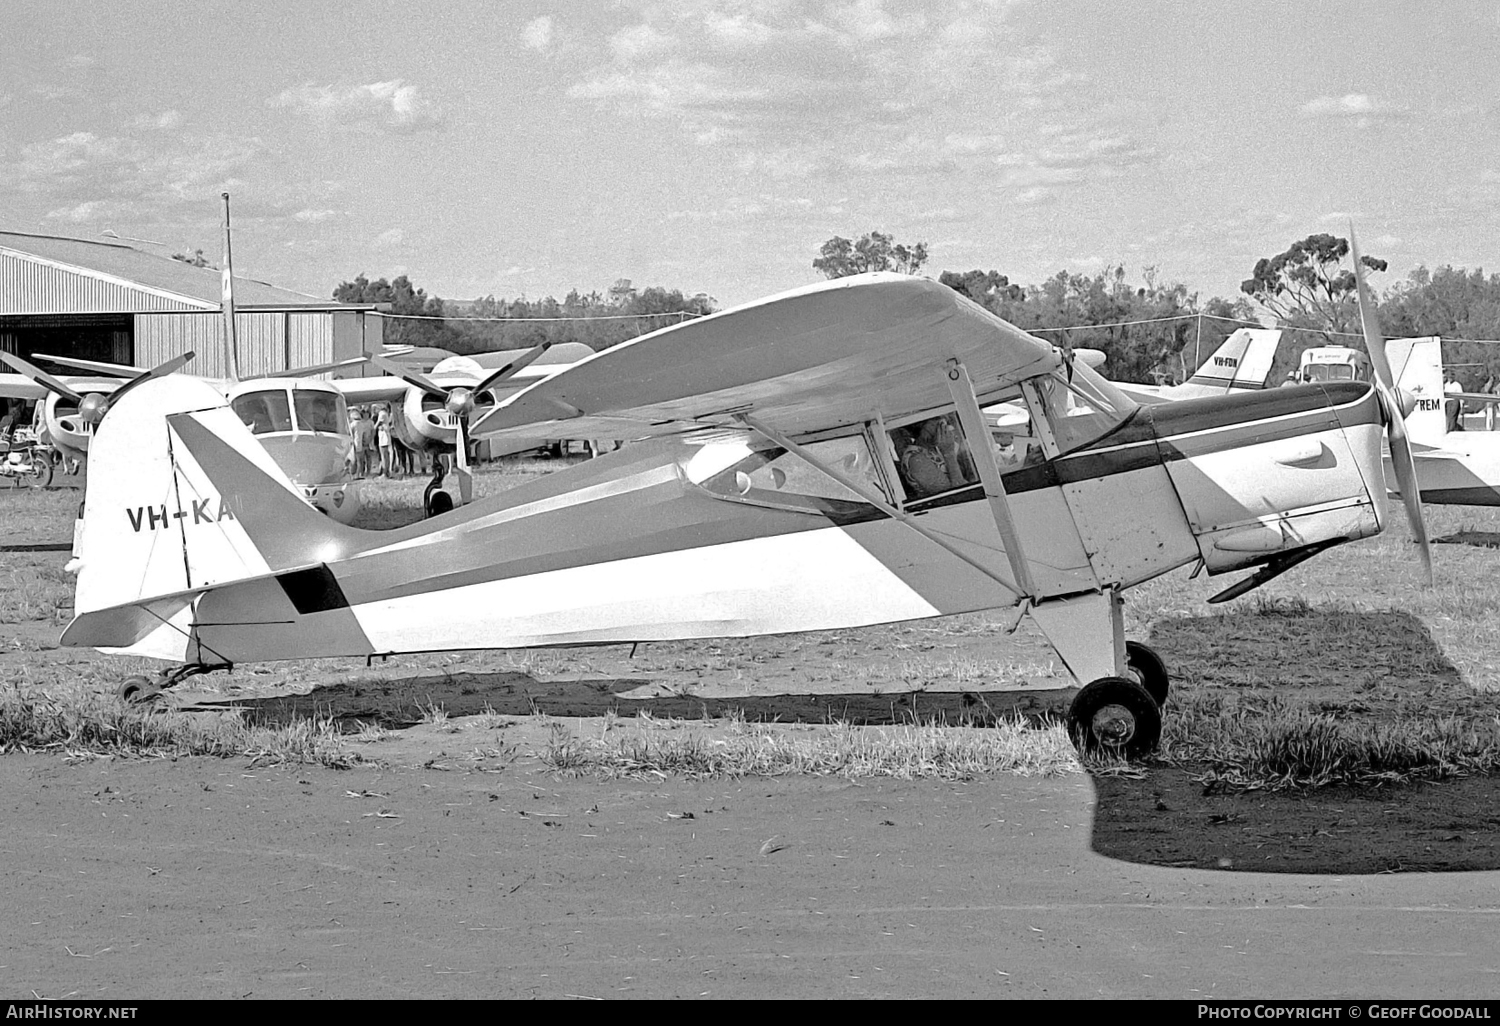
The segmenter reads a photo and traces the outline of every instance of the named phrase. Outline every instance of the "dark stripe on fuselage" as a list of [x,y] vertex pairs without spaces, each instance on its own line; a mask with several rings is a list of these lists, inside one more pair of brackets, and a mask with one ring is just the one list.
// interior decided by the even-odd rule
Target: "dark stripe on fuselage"
[[[1140,407],[1124,424],[1085,447],[1053,460],[1003,474],[1005,489],[1008,495],[1144,469],[1154,465],[1267,442],[1367,423],[1380,423],[1380,409],[1372,388],[1363,383],[1335,383],[1253,391],[1232,396],[1213,396]],[[913,513],[983,498],[982,486],[977,485],[907,506]]]
[[349,603],[338,581],[326,565],[321,564],[315,567],[278,574],[276,580],[299,614],[303,615],[335,609],[347,608]]

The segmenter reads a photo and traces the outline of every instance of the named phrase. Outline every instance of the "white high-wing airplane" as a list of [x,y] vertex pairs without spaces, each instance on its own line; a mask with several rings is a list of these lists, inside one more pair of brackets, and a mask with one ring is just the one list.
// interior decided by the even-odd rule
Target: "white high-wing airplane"
[[1396,373],[1398,386],[1409,395],[1411,410],[1405,421],[1413,448],[1422,502],[1441,504],[1500,505],[1500,432],[1465,430],[1447,431],[1446,401],[1500,403],[1500,396],[1485,393],[1445,392],[1440,336],[1391,340],[1387,345],[1388,359]]
[[[661,330],[597,354],[516,394],[474,423],[473,431],[536,437],[654,437],[410,527],[375,533],[336,524],[296,502],[279,470],[215,391],[186,377],[151,379],[127,395],[100,425],[85,503],[74,617],[61,642],[178,662],[156,679],[127,679],[121,697],[144,699],[192,674],[260,660],[761,635],[862,626],[1006,606],[1031,615],[1081,685],[1068,719],[1079,745],[1137,755],[1157,743],[1169,678],[1160,658],[1124,635],[1123,590],[1193,563],[1213,574],[1260,568],[1215,598],[1236,597],[1330,546],[1379,533],[1386,513],[1380,438],[1389,429],[1400,481],[1412,481],[1391,384],[1333,383],[1141,408],[1086,367],[936,282],[884,273],[836,279]],[[1004,474],[995,460],[980,405],[1009,400],[1024,403],[1038,424],[1045,460]],[[903,473],[900,448],[933,436],[949,441],[929,454],[951,477],[936,491]],[[1427,553],[1418,502],[1406,506]]]
[[1281,330],[1240,328],[1231,334],[1186,382],[1173,386],[1158,386],[1120,382],[1115,384],[1132,399],[1145,404],[1230,394],[1243,390],[1265,389],[1282,334]]

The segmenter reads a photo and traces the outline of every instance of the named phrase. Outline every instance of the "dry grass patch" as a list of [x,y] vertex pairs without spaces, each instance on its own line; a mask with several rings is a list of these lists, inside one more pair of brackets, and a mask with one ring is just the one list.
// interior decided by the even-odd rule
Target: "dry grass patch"
[[687,776],[691,778],[802,775],[833,775],[853,778],[870,777],[964,779],[997,774],[1050,775],[1079,771],[1079,762],[1061,725],[1038,728],[1016,719],[986,729],[916,726],[873,728],[836,724],[799,730],[735,724],[725,731],[681,729],[682,723],[647,723],[634,730],[610,729],[597,738],[578,737],[561,725],[554,725],[548,741],[536,755],[544,764],[561,773],[610,777]]

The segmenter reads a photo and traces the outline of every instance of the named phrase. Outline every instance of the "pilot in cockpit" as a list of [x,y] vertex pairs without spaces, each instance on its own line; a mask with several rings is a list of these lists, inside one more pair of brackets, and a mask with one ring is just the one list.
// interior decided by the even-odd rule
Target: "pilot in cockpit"
[[948,491],[974,482],[977,478],[971,457],[949,415],[932,418],[891,432],[897,455],[897,461],[909,498],[922,498]]

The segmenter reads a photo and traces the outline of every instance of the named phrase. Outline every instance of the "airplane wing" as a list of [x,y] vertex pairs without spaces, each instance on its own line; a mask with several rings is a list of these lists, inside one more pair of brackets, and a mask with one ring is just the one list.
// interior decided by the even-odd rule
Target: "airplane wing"
[[44,398],[48,393],[46,388],[38,384],[25,375],[14,373],[0,373],[0,398],[12,398],[30,401]]
[[1062,355],[1054,346],[1018,329],[936,281],[878,272],[828,281],[656,331],[594,355],[514,395],[473,425],[475,435],[499,432],[551,437],[638,438],[715,426],[738,427],[734,415],[748,412],[790,436],[862,422],[878,412],[895,415],[940,407],[952,402],[943,364],[952,357],[964,362],[981,402],[1023,378],[1059,367]]
[[380,377],[333,379],[326,382],[340,391],[349,405],[355,405],[382,402],[398,401],[404,398],[409,386],[403,379],[391,376]]

